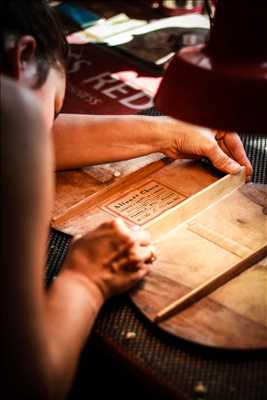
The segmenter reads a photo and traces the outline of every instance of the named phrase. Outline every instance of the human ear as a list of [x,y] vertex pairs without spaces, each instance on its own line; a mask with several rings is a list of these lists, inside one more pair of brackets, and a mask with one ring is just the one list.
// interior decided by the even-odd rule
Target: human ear
[[19,38],[16,43],[13,49],[13,60],[12,64],[13,68],[13,75],[15,79],[24,85],[30,88],[33,87],[36,82],[37,78],[36,48],[36,41],[32,36],[26,35]]

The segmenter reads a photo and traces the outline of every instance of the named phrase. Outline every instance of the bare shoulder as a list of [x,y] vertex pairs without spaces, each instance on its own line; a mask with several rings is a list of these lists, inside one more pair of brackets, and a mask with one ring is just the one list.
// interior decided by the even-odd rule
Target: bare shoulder
[[17,218],[32,219],[33,209],[36,205],[36,199],[49,197],[52,185],[51,180],[53,165],[53,161],[51,143],[36,96],[26,89],[18,85],[13,81],[5,77],[1,77],[1,156],[1,185],[3,189],[1,193],[2,202],[7,214],[11,215],[10,220],[16,220]]
[[3,168],[2,173],[15,173],[15,168],[18,175],[22,172],[18,169],[18,165],[23,165],[23,171],[32,170],[34,166],[41,163],[43,157],[46,153],[45,149],[49,147],[49,138],[41,110],[41,106],[36,96],[29,90],[19,85],[14,81],[1,75],[1,154]]
[[[2,262],[0,272],[7,278],[13,279],[12,269],[8,268],[11,253],[13,266],[16,270],[16,281],[13,288],[19,285],[20,278],[24,276],[32,277],[32,263],[38,264],[40,257],[36,257],[37,251],[43,252],[49,222],[53,183],[52,178],[53,164],[52,151],[49,138],[37,100],[31,92],[21,87],[11,80],[1,77],[1,133],[0,137],[1,143],[0,147],[1,157],[1,221],[2,233],[1,240],[4,244],[1,249],[3,253],[1,257]],[[14,236],[16,234],[15,244],[7,239]],[[2,299],[5,293],[0,291],[0,299]],[[6,263],[7,268],[2,267]]]
[[2,75],[0,76],[1,98],[1,134],[2,138],[6,134],[8,129],[8,137],[13,136],[17,131],[16,127],[26,130],[30,124],[34,130],[36,125],[43,124],[41,113],[40,105],[34,95],[27,89],[19,85],[13,80]]

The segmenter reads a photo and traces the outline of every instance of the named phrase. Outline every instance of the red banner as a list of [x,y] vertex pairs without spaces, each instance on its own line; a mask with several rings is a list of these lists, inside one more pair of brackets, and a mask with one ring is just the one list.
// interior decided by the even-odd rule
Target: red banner
[[68,113],[107,114],[135,114],[143,110],[153,106],[153,98],[156,92],[161,79],[158,74],[143,69],[123,56],[109,49],[98,45],[90,44],[82,45],[71,45],[69,54],[68,77],[67,89],[63,112]]

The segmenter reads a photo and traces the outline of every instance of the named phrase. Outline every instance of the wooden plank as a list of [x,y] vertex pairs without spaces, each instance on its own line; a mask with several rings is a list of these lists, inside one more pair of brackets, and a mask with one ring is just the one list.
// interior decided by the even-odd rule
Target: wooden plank
[[188,223],[188,229],[193,232],[206,239],[210,241],[240,257],[245,257],[249,255],[250,249],[246,246],[242,246],[236,241],[231,239],[200,223],[196,221]]
[[[56,215],[54,226],[72,234],[83,233],[112,218],[117,205],[126,204],[129,199],[137,197],[137,211],[143,207],[144,211],[140,225],[151,231],[152,237],[158,248],[159,256],[149,276],[131,294],[131,298],[144,315],[152,321],[159,310],[217,274],[221,273],[267,241],[267,186],[245,185],[244,170],[238,175],[225,177],[219,180],[215,172],[200,163],[181,160],[169,163],[165,160],[149,165],[129,176],[120,178],[106,187],[76,203]],[[160,323],[161,328],[178,337],[205,345],[229,349],[258,349],[267,347],[267,257],[257,264],[187,309]],[[126,219],[133,216],[119,206],[119,213],[128,225],[133,224]],[[159,196],[150,191],[152,182],[156,183]],[[81,184],[81,192],[88,189]],[[166,211],[170,203],[172,208]]]
[[253,265],[257,263],[267,256],[267,244],[265,244],[256,251],[252,253],[248,256],[228,268],[224,271],[211,277],[210,279],[206,281],[196,288],[177,300],[173,302],[163,309],[158,312],[154,320],[157,323],[183,310],[198,301],[202,298],[208,295]]
[[153,220],[152,222],[145,225],[144,228],[150,232],[154,241],[160,240],[168,233],[180,225],[205,209],[215,202],[221,199],[232,191],[243,185],[245,181],[245,169],[243,168],[237,175],[227,175],[221,179],[206,188],[184,201],[182,203],[166,212]]
[[[148,318],[153,321],[158,311],[192,290],[205,281],[224,271],[230,266],[240,261],[240,255],[235,254],[237,250],[253,252],[267,241],[267,218],[264,211],[266,204],[263,200],[263,192],[267,195],[267,186],[261,188],[261,193],[259,198],[254,190],[254,199],[245,195],[246,189],[241,186],[193,217],[188,224],[188,220],[164,236],[157,242],[159,258],[143,286],[131,294],[133,301]],[[267,257],[254,266],[190,307],[160,323],[160,327],[168,332],[185,339],[194,341],[201,344],[229,349],[258,349],[267,348]],[[191,229],[194,223],[203,227],[205,232],[215,232],[216,240],[210,240],[209,235],[200,235]]]
[[[225,306],[209,295],[197,303],[178,314],[159,324],[159,327],[166,332],[182,339],[203,345],[216,348],[236,350],[245,350],[266,349],[267,345],[267,332],[266,327],[259,323],[250,319],[230,308]],[[139,288],[132,291],[131,295],[136,305],[152,323],[156,313],[162,303],[167,304],[176,298],[185,294],[191,289],[182,283],[175,282],[161,274],[155,273],[150,274]]]
[[126,190],[130,186],[135,183],[140,181],[141,179],[162,168],[170,162],[167,158],[159,160],[148,165],[133,173],[129,176],[125,176],[118,180],[112,183],[107,187],[103,188],[99,193],[98,191],[76,203],[63,212],[53,216],[52,220],[52,224],[55,228],[59,227],[66,221],[81,214],[85,211],[93,207],[99,203],[99,201],[103,202],[103,201],[111,196],[119,190]]
[[[98,224],[117,216],[118,213],[111,212],[110,203],[128,199],[127,196],[137,190],[142,192],[142,187],[146,190],[148,183],[152,181],[169,190],[177,199],[177,201],[181,201],[218,180],[217,171],[206,166],[201,163],[189,160],[181,160],[171,161],[166,159],[150,165],[139,171],[127,177],[120,178],[113,184],[77,203],[66,211],[66,210],[60,215],[55,215],[52,222],[53,226],[58,229],[70,234],[84,233],[86,230],[95,228],[94,220],[97,219]],[[129,224],[123,213],[119,213],[120,217],[123,218],[125,223]],[[152,212],[146,206],[146,211]],[[159,211],[162,213],[165,207]],[[145,203],[148,200],[144,198]],[[183,183],[186,182],[186,187]]]

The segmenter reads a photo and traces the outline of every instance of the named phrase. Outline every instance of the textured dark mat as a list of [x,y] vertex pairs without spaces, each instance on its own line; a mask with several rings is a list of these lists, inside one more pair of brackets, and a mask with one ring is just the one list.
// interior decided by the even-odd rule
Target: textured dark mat
[[267,133],[265,137],[256,137],[258,136],[239,134],[242,140],[248,156],[253,166],[254,171],[252,182],[257,183],[267,184]]
[[[261,353],[232,353],[213,350],[194,345],[170,336],[162,332],[143,317],[126,297],[119,299],[115,299],[106,305],[98,319],[95,328],[95,334],[104,337],[109,337],[118,344],[133,362],[143,367],[143,370],[168,385],[179,394],[183,394],[189,399],[197,397],[195,391],[196,386],[200,381],[206,389],[206,394],[202,398],[213,400],[263,400],[266,394],[267,386],[267,359]],[[133,332],[137,335],[131,339],[127,339],[127,333]]]
[[[177,393],[179,399],[234,400],[265,400],[267,388],[267,357],[263,352],[221,352],[191,344],[173,337],[162,332],[143,317],[126,295],[113,299],[104,306],[96,322],[92,336],[107,342],[121,351],[131,362],[140,368],[142,374],[153,377]],[[59,264],[66,253],[69,237],[57,231],[53,231],[50,237],[48,266],[55,271],[59,269]],[[207,392],[197,396],[195,390],[200,381]],[[85,380],[91,388],[90,377],[83,377],[83,386]],[[72,399],[87,399],[81,395]],[[134,337],[129,338],[129,332],[132,337],[134,332]],[[154,394],[153,400],[157,399]],[[60,253],[60,258],[56,253]],[[112,374],[112,370],[107,373]],[[122,398],[117,396],[117,400]]]
[[66,255],[71,240],[71,236],[58,231],[52,229],[49,234],[48,242],[48,246],[47,263],[45,273],[45,281],[48,286],[51,283],[53,279],[58,273]]
[[[241,353],[233,352],[221,352],[191,344],[173,337],[162,332],[143,317],[131,302],[125,294],[108,302],[103,308],[96,322],[93,332],[91,337],[100,338],[117,348],[146,374],[162,382],[179,395],[181,399],[232,400],[262,400],[266,398],[267,388],[267,356],[262,352],[245,352]],[[254,167],[253,182],[266,183],[267,158],[266,154],[267,138],[248,135],[242,135],[242,139],[249,157]],[[67,250],[70,240],[69,236],[53,230],[49,235],[48,258],[46,276],[48,284],[59,270]],[[196,393],[196,386],[200,381],[203,385],[204,392]],[[145,113],[151,115],[159,115],[156,110],[152,109]],[[153,399],[157,400],[157,395],[153,394]],[[126,335],[131,332],[132,339]],[[84,398],[76,395],[74,398]],[[126,394],[125,399],[130,397]]]

